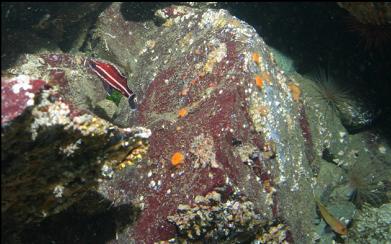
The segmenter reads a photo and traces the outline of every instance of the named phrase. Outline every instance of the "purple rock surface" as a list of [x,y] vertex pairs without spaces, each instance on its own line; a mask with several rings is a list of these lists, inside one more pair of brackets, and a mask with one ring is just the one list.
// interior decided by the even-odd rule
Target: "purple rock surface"
[[[134,169],[124,170],[114,177],[113,181],[103,183],[100,192],[117,205],[131,202],[143,210],[134,224],[118,234],[118,243],[131,240],[141,243],[151,243],[161,240],[167,240],[176,236],[176,226],[168,221],[168,217],[175,214],[180,204],[193,205],[197,196],[204,196],[213,191],[218,191],[229,199],[234,194],[242,194],[255,205],[253,210],[269,220],[280,220],[288,225],[294,240],[300,242],[309,241],[307,234],[316,213],[310,186],[312,151],[311,136],[301,102],[287,85],[293,82],[277,66],[267,46],[252,27],[223,10],[201,10],[180,6],[172,6],[155,13],[166,21],[159,28],[148,22],[142,24],[124,20],[119,13],[120,4],[114,4],[103,13],[98,21],[97,34],[102,40],[102,56],[111,53],[111,61],[120,63],[131,75],[129,85],[136,90],[140,98],[138,108],[130,122],[151,129],[150,146],[147,156],[148,162],[139,165]],[[173,166],[172,157],[177,151],[184,155],[184,162],[178,166]]]
[[21,115],[26,108],[34,104],[34,97],[36,93],[38,93],[45,83],[45,81],[41,80],[30,80],[30,77],[26,75],[21,75],[16,77],[8,79],[2,77],[1,81],[2,85],[1,108],[2,112],[1,119],[1,124],[3,125]]

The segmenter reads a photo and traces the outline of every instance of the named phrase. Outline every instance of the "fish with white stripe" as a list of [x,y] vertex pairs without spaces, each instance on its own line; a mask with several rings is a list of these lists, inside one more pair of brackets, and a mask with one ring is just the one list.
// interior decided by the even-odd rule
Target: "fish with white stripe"
[[90,58],[86,60],[88,65],[91,69],[102,81],[108,93],[111,94],[113,88],[118,91],[124,96],[128,99],[129,106],[133,109],[137,108],[136,107],[137,99],[135,93],[128,87],[126,78],[119,70],[116,66],[110,63],[95,59]]

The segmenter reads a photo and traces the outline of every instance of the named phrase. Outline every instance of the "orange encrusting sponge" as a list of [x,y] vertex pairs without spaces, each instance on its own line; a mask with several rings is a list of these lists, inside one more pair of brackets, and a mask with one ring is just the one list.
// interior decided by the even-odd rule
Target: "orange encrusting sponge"
[[300,98],[301,94],[301,90],[298,85],[293,83],[294,82],[292,82],[288,84],[288,87],[291,93],[292,97],[295,102],[298,102]]
[[179,108],[178,115],[180,118],[185,117],[188,113],[188,112],[187,108],[181,108],[180,110]]
[[185,158],[183,154],[184,153],[178,152],[176,152],[176,154],[175,152],[171,158],[171,163],[173,166],[177,166],[181,164],[183,164]]
[[255,63],[259,65],[260,61],[260,57],[258,53],[256,52],[255,51],[252,55],[252,59]]
[[263,81],[261,77],[257,75],[255,78],[256,86],[260,89],[262,89],[263,85]]

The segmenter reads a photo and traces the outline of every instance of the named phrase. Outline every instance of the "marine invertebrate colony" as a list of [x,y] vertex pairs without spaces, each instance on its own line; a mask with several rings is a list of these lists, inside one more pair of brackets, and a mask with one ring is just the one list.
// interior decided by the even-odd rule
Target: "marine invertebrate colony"
[[191,205],[183,204],[179,204],[175,214],[167,217],[168,221],[174,224],[177,228],[180,235],[191,240],[207,240],[207,242],[239,242],[236,240],[249,241],[255,238],[255,233],[261,231],[266,222],[262,217],[254,211],[254,204],[250,201],[246,201],[238,197],[224,202],[220,193],[213,191],[203,196],[197,195],[194,200],[195,204]]

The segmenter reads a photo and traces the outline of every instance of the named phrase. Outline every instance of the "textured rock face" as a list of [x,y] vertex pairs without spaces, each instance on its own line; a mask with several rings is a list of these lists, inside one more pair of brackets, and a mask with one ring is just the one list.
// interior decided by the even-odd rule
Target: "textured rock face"
[[[114,4],[99,16],[95,38],[101,40],[96,49],[113,62],[119,63],[130,75],[130,87],[135,90],[139,98],[138,109],[134,116],[119,112],[121,121],[131,121],[151,129],[150,148],[147,154],[148,163],[138,165],[137,169],[125,169],[108,182],[100,184],[100,192],[117,205],[130,202],[140,207],[142,211],[135,224],[118,234],[118,243],[134,240],[144,243],[170,239],[176,235],[176,226],[168,221],[168,217],[176,214],[178,206],[195,204],[196,198],[217,190],[222,196],[222,205],[234,194],[242,194],[254,207],[254,212],[269,220],[277,219],[287,224],[293,238],[298,242],[308,242],[311,237],[311,222],[315,215],[315,206],[312,200],[311,179],[316,168],[312,166],[314,157],[310,129],[300,98],[300,87],[277,67],[268,48],[252,27],[232,16],[224,10],[202,10],[172,6],[156,12],[165,22],[158,27],[149,22],[142,24],[124,20],[119,10],[120,4]],[[175,167],[172,163],[172,156],[178,151],[184,156],[183,162]]]
[[[90,190],[97,186],[100,181],[111,178],[117,166],[123,163],[134,163],[135,151],[140,152],[147,147],[145,139],[151,134],[149,130],[142,128],[120,128],[76,106],[69,91],[70,80],[75,81],[65,70],[77,62],[77,57],[59,54],[58,55],[26,56],[22,58],[17,66],[12,71],[20,74],[15,76],[2,77],[2,175],[1,179],[2,203],[2,230],[5,240],[13,242],[24,225],[41,221],[46,217],[59,213],[78,201]],[[82,76],[88,76],[84,69],[73,66],[73,72]],[[54,70],[48,67],[56,67]]]
[[[182,6],[170,6],[166,3],[112,3],[96,19],[93,15],[102,5],[92,3],[83,5],[91,10],[70,12],[68,8],[43,20],[37,31],[27,34],[32,37],[44,31],[59,30],[48,44],[40,38],[24,38],[30,43],[12,42],[25,34],[7,31],[9,41],[2,59],[8,62],[2,69],[2,222],[3,241],[26,243],[107,243],[147,243],[164,242],[177,243],[202,240],[209,243],[293,243],[329,242],[346,238],[326,229],[327,223],[321,217],[316,221],[314,194],[343,225],[358,221],[348,228],[348,239],[358,239],[377,228],[386,229],[384,223],[373,222],[385,207],[375,208],[390,200],[389,177],[390,147],[377,133],[361,132],[377,115],[357,98],[341,109],[338,99],[331,101],[320,95],[325,88],[295,72],[293,62],[277,50],[271,50],[253,28],[224,10],[210,9],[216,5],[209,3],[186,3]],[[120,77],[121,72],[128,80],[128,85],[137,95],[136,111],[131,110],[127,101],[119,93],[108,98],[98,74],[102,77]],[[75,31],[69,53],[61,53],[55,43],[59,45],[68,38],[61,34],[82,25],[79,36]],[[105,63],[103,71],[93,72],[91,57]],[[36,54],[17,48],[21,44],[43,47]],[[365,202],[374,205],[355,217],[353,212]],[[366,219],[373,221],[371,228],[365,228]],[[333,107],[338,116],[324,112]],[[11,19],[18,15],[11,11],[6,15]],[[380,240],[386,235],[371,235]],[[62,16],[74,17],[75,23]],[[87,21],[94,21],[93,27],[88,25]],[[72,51],[83,50],[83,54]]]
[[368,243],[374,243],[385,242],[389,241],[389,234],[391,233],[391,229],[390,225],[391,221],[391,204],[388,203],[383,205],[378,208],[373,208],[368,205],[364,206],[364,208],[356,214],[354,224],[352,228],[352,235],[351,235],[353,243],[359,243],[363,241],[363,240]]
[[19,116],[25,111],[27,107],[34,104],[34,100],[35,94],[39,93],[39,91],[45,83],[45,81],[39,80],[30,80],[30,77],[26,75],[20,75],[12,79],[2,78],[2,96],[1,107],[2,111],[1,120],[1,124],[5,124]]

